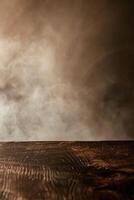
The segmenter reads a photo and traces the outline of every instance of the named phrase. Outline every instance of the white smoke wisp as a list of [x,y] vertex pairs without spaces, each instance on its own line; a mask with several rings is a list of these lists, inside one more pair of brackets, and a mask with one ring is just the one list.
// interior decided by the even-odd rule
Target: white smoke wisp
[[[7,47],[5,50],[2,46],[3,51],[0,55],[3,59],[1,60],[0,77],[0,120],[0,139],[3,140],[41,140],[76,140],[76,139],[80,140],[89,138],[89,128],[86,121],[86,113],[87,107],[81,104],[79,101],[80,94],[84,93],[84,91],[74,91],[69,83],[65,83],[60,77],[55,77],[53,70],[56,64],[55,51],[54,46],[49,42],[44,40],[37,43],[35,42],[30,44],[28,48],[22,49],[19,43],[16,43],[12,41],[4,42],[2,39],[2,45]],[[9,62],[7,65],[7,56],[9,58]],[[85,137],[82,136],[84,132]]]

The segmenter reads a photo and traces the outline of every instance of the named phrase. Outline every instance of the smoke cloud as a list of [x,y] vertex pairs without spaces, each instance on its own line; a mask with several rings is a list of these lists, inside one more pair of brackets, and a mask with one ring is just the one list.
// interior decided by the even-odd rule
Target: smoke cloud
[[15,141],[42,140],[91,140],[134,139],[134,80],[133,76],[134,72],[134,35],[132,14],[134,6],[133,1],[119,0],[101,0],[42,0],[1,0],[0,3],[0,141],[11,140]]

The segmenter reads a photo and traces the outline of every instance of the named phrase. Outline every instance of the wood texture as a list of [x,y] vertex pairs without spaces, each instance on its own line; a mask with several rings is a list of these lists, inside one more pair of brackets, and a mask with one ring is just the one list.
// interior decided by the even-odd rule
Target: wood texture
[[96,200],[114,200],[118,199],[123,200],[130,200],[134,199],[134,155],[134,142],[30,142],[26,143],[0,143],[0,200],[89,200],[87,199]]

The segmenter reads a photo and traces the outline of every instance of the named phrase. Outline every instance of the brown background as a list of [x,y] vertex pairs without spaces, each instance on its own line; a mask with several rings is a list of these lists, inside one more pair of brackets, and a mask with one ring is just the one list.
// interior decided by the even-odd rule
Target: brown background
[[0,3],[0,140],[89,140],[122,139],[134,139],[134,80],[133,76],[134,72],[134,26],[133,13],[134,5],[132,0],[53,0],[11,0],[1,0]]

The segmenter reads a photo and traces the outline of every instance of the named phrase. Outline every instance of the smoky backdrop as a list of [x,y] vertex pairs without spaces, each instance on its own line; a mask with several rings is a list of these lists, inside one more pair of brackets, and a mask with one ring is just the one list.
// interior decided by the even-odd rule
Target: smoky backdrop
[[117,140],[134,139],[134,22],[133,15],[134,5],[133,0],[30,0],[0,0],[0,141],[49,140]]

